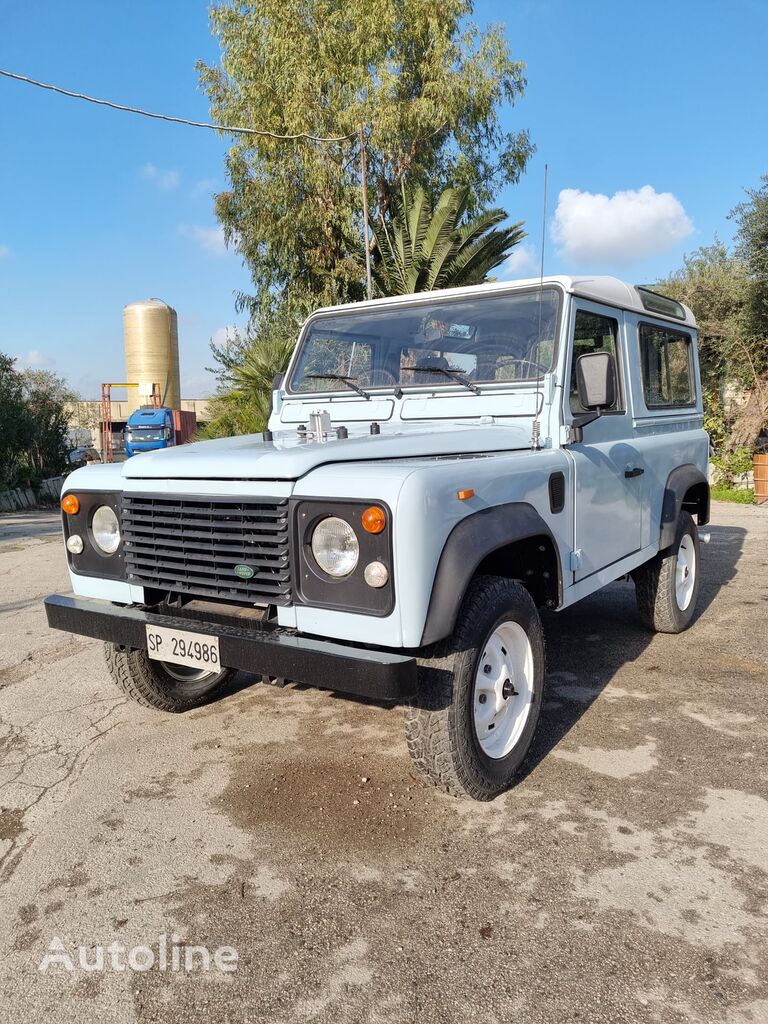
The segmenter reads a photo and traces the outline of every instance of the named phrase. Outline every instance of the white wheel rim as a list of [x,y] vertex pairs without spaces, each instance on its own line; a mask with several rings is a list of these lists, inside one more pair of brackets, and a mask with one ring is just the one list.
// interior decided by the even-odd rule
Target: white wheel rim
[[675,574],[675,588],[677,605],[681,611],[685,611],[690,604],[694,590],[696,569],[696,553],[693,538],[686,533],[682,539],[678,549]]
[[160,662],[168,675],[175,680],[182,683],[189,683],[202,681],[217,674],[217,673],[202,669],[197,669],[168,662]]
[[532,648],[525,630],[516,622],[508,621],[500,624],[487,639],[478,662],[475,676],[473,700],[474,727],[481,749],[486,756],[497,759],[507,756],[519,741],[529,717],[533,698],[534,665]]

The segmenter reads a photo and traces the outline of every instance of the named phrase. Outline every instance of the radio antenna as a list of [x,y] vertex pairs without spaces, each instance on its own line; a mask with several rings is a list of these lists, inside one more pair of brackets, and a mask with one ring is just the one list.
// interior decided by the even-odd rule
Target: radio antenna
[[540,279],[540,284],[538,300],[538,330],[535,348],[536,384],[534,396],[535,402],[535,411],[532,432],[531,445],[534,450],[538,450],[541,446],[540,442],[539,399],[539,361],[542,326],[542,305],[547,212],[548,164],[544,164],[543,208],[541,242]]

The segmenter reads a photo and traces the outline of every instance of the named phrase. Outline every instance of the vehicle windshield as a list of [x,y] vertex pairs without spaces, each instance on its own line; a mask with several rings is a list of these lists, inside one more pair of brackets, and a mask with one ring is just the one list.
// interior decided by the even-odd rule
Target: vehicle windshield
[[427,302],[405,306],[359,309],[318,317],[308,328],[288,387],[295,393],[350,390],[349,381],[366,390],[399,387],[461,387],[463,382],[496,384],[532,380],[552,369],[560,302],[558,289],[547,287],[530,291]]
[[160,427],[131,427],[128,432],[127,438],[129,442],[151,442],[164,440],[165,435],[164,428]]

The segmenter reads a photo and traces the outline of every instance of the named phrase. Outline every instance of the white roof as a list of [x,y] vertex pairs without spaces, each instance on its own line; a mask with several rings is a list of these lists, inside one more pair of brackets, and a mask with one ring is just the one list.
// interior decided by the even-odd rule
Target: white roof
[[[433,299],[469,297],[480,292],[490,293],[507,292],[544,284],[557,284],[569,293],[612,306],[637,312],[649,317],[664,319],[676,323],[696,327],[695,319],[690,309],[681,303],[686,315],[685,321],[646,309],[642,302],[637,287],[612,276],[583,276],[549,275],[542,279],[538,277],[507,281],[501,281],[459,288],[452,288],[377,299],[352,304],[355,308],[378,307]],[[324,308],[316,312],[324,312],[349,310],[350,304]]]

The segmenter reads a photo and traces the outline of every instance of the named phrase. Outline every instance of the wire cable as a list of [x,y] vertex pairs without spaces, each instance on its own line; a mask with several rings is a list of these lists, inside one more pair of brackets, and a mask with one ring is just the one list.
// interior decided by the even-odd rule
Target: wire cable
[[281,134],[267,130],[234,126],[227,126],[211,123],[195,121],[183,118],[152,112],[139,108],[118,103],[69,90],[0,68],[0,76],[22,82],[69,97],[117,110],[136,114],[157,120],[234,134],[243,134],[264,137],[282,141],[295,141],[304,140],[321,143],[337,143],[351,140],[357,137],[357,132],[339,136],[328,137],[318,136],[303,132],[292,134]]

